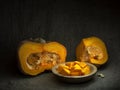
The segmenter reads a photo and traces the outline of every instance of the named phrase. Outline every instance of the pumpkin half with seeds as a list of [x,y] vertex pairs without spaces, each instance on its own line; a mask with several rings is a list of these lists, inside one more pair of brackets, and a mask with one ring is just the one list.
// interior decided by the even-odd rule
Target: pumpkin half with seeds
[[31,40],[23,41],[20,45],[18,51],[18,61],[20,69],[23,73],[29,75],[33,75],[31,76],[37,75],[45,71],[46,70],[51,70],[53,66],[60,63],[65,62],[66,58],[67,51],[65,47],[61,44],[57,42],[45,42],[45,41],[41,39],[37,39],[35,40]]
[[94,36],[93,37],[83,38],[82,40],[78,45],[76,49],[76,54],[77,60],[82,61],[89,62],[96,65],[96,66],[100,66],[104,64],[108,61],[108,56],[107,49],[104,42],[99,38]]

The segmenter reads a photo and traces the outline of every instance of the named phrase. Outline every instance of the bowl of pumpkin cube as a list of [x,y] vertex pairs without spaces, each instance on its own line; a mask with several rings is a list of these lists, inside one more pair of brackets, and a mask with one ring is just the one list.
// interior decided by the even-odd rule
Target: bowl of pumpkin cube
[[86,62],[72,61],[68,61],[70,62],[65,62],[54,66],[52,69],[52,71],[55,77],[60,80],[65,82],[72,83],[79,83],[87,81],[92,79],[95,75],[97,71],[97,67],[94,65],[90,63]]

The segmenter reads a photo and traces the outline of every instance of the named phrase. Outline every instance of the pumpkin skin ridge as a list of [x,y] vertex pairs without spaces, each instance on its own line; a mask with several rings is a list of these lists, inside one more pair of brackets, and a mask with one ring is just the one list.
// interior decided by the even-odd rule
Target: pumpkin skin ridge
[[[43,68],[43,66],[39,66],[42,67],[42,68],[39,69],[41,70],[32,70],[28,69],[27,65],[26,64],[26,58],[32,53],[37,53],[35,52],[39,53],[46,52],[55,53],[61,56],[60,57],[61,59],[62,57],[61,62],[65,62],[66,58],[67,51],[65,47],[61,44],[57,42],[53,42],[43,43],[34,42],[27,40],[29,41],[26,40],[21,42],[22,44],[23,45],[19,45],[18,52],[18,60],[19,58],[18,62],[18,66],[21,72],[25,74],[25,75],[29,75],[34,76],[39,74],[45,71],[46,70],[51,70],[52,66],[47,67],[49,68],[45,67]],[[44,49],[44,46],[46,46],[46,44],[50,43],[48,44],[52,43],[51,44],[57,43],[58,47],[62,48],[63,51],[59,50],[57,50],[55,47],[53,51],[49,51],[46,49]],[[34,47],[35,49],[37,44],[38,48],[39,49],[39,47],[41,47],[40,50],[39,50],[34,49]],[[25,57],[24,55],[22,59],[21,59],[22,54],[24,54],[25,54]],[[62,53],[62,54],[58,53],[57,51],[61,51]],[[32,47],[29,46],[29,44],[32,44]],[[21,49],[26,49],[22,51],[21,50]],[[29,51],[30,48],[31,51]],[[62,55],[63,53],[65,55]],[[28,53],[27,51],[28,49]],[[56,51],[54,51],[55,49]],[[19,53],[23,53],[21,54]],[[35,47],[34,46],[35,44]]]

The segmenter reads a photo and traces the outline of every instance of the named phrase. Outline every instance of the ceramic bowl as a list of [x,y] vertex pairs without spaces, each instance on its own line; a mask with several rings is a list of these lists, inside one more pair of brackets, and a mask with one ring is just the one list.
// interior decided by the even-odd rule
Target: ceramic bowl
[[[74,83],[79,83],[87,81],[92,79],[95,75],[97,71],[97,67],[94,65],[90,63],[85,62],[87,63],[86,64],[90,66],[91,71],[92,72],[86,75],[78,76],[67,76],[60,74],[57,70],[57,68],[60,67],[58,66],[62,64],[55,65],[52,69],[52,71],[56,78],[65,82]],[[67,63],[66,61],[65,63],[61,63],[63,64]]]

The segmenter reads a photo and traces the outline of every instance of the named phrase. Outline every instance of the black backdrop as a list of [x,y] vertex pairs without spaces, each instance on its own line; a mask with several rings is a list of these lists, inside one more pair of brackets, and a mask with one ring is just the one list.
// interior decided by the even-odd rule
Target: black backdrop
[[[79,0],[67,0],[69,1],[61,0],[15,0],[14,2],[10,1],[1,0],[0,3],[0,59],[0,90],[47,90],[67,90],[65,89],[73,90],[73,89],[77,90],[84,89],[90,90],[99,89],[97,90],[106,89],[111,89],[120,88],[119,84],[120,78],[119,76],[120,72],[119,66],[120,64],[119,60],[120,58],[120,43],[119,39],[120,19],[120,13],[119,4],[117,1],[103,0],[84,0],[84,2]],[[60,82],[54,79],[53,74],[49,72],[44,73],[35,77],[27,77],[21,74],[19,71],[16,63],[17,59],[16,60],[17,49],[19,42],[25,39],[32,38],[41,37],[49,41],[57,41],[61,43],[66,46],[68,53],[66,61],[75,60],[75,51],[76,45],[80,42],[82,38],[90,36],[96,36],[101,38],[105,43],[107,47],[109,55],[109,59],[106,65],[99,69],[98,73],[103,73],[105,76],[105,78],[100,78],[96,76],[95,79],[88,82],[77,84],[71,84]]]

